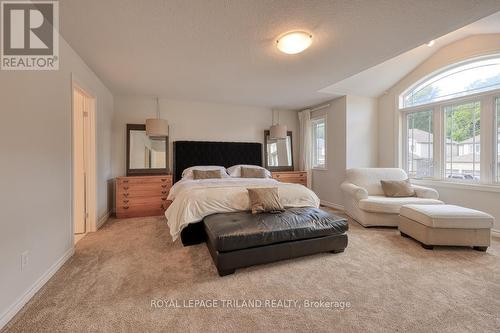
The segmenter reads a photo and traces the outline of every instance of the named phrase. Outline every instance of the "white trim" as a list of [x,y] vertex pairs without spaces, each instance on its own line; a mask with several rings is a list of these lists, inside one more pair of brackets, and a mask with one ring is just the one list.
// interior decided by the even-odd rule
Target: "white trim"
[[[313,117],[312,116],[310,122],[311,124],[311,137],[313,141],[314,139],[314,132],[312,128],[315,122],[320,122],[322,119],[324,123],[324,141],[325,157],[324,164],[322,165],[314,165],[314,158],[315,154],[313,150],[312,153],[312,165],[311,169],[316,170],[327,170],[328,166],[328,129],[327,114],[323,114]],[[314,148],[314,144],[312,141],[312,145]]]
[[86,232],[94,232],[98,230],[97,203],[97,147],[96,143],[97,133],[97,125],[96,121],[97,117],[96,113],[97,109],[97,95],[81,80],[72,72],[71,83],[71,93],[72,135],[72,190],[71,188],[72,207],[71,236],[74,243],[74,218],[73,214],[74,198],[74,160],[75,156],[74,143],[75,138],[74,137],[74,91],[77,90],[84,95],[90,100],[89,118],[90,122],[90,127],[89,131],[92,135],[89,139],[89,153],[87,187],[88,218],[86,228]]
[[5,312],[0,315],[0,329],[2,329],[30,300],[49,280],[66,262],[69,259],[73,256],[74,252],[74,247],[72,246],[69,250],[50,267],[47,271],[24,292]]
[[321,205],[335,209],[341,211],[345,211],[345,209],[343,205],[337,204],[322,200],[320,200]]
[[500,237],[500,230],[491,229],[491,233],[493,237]]
[[96,228],[97,230],[101,228],[103,224],[107,222],[110,217],[112,213],[112,210],[109,210],[99,218],[97,223]]
[[491,185],[476,183],[454,182],[442,180],[420,179],[411,179],[411,182],[418,185],[437,186],[448,188],[455,188],[467,190],[471,190],[485,192],[493,192],[500,193],[500,186],[496,185]]

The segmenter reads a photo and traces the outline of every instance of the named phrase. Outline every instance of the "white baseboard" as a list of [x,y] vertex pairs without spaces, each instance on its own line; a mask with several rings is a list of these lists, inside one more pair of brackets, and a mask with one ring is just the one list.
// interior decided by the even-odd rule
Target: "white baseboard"
[[112,210],[107,211],[104,215],[99,218],[97,223],[96,228],[97,230],[101,228],[104,223],[109,219],[112,213]]
[[500,237],[500,230],[497,230],[493,229],[491,230],[492,236],[496,237]]
[[327,201],[321,200],[320,203],[325,206],[328,207],[338,210],[343,211],[345,210],[343,205],[341,205],[333,203]]
[[2,329],[22,308],[48,281],[62,266],[67,260],[73,256],[74,252],[74,247],[72,247],[59,259],[22,295],[3,313],[0,316],[0,329]]

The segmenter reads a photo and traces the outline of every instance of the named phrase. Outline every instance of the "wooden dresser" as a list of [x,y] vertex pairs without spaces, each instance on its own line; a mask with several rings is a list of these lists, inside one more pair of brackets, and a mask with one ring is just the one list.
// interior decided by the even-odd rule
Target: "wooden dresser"
[[116,217],[123,218],[147,216],[156,216],[163,215],[165,211],[170,203],[167,199],[169,191],[172,186],[172,175],[162,175],[160,176],[144,176],[118,177],[116,180]]
[[282,171],[278,172],[272,172],[272,178],[273,178],[281,182],[291,183],[295,183],[307,186],[307,172],[303,171]]

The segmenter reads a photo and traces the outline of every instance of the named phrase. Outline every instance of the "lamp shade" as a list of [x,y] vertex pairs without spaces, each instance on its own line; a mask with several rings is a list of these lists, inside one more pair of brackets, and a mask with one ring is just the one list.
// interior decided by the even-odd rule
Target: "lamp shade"
[[168,123],[166,120],[162,119],[146,119],[146,134],[151,137],[157,137],[168,136],[169,132],[168,127]]
[[285,125],[275,124],[277,125],[272,125],[270,128],[270,138],[273,139],[285,139],[287,136],[287,126]]

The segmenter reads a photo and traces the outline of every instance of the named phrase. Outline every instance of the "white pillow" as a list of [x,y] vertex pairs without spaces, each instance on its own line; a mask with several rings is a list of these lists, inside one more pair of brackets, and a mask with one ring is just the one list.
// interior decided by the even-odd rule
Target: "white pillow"
[[265,171],[266,178],[271,178],[271,172],[268,170],[262,167],[254,165],[236,165],[227,169],[227,173],[228,173],[230,177],[241,177],[241,167],[253,168],[260,169],[264,169]]
[[221,166],[194,166],[188,168],[183,171],[182,176],[183,179],[194,179],[193,172],[193,170],[200,170],[204,171],[211,170],[220,170],[221,176],[221,178],[228,178],[229,176],[225,168]]

